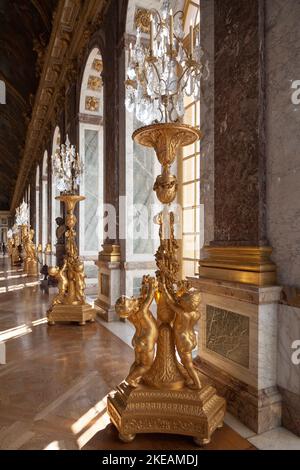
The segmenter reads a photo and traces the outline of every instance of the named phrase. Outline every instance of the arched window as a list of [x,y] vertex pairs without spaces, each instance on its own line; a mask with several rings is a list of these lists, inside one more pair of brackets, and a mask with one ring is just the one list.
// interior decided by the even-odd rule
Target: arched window
[[[54,250],[55,245],[56,241],[56,224],[55,219],[61,215],[60,206],[60,201],[57,201],[55,198],[60,195],[60,194],[56,187],[55,180],[53,176],[53,170],[52,173],[52,193],[51,216],[51,233],[52,249]],[[52,147],[52,154],[53,156],[58,148],[59,150],[61,143],[61,136],[59,127],[57,126],[54,131]]]
[[97,279],[97,269],[93,262],[97,257],[103,241],[103,228],[102,224],[103,218],[103,87],[101,75],[103,65],[101,55],[99,49],[94,48],[91,52],[87,60],[82,80],[81,88],[79,117],[80,121],[79,136],[80,145],[79,147],[80,155],[84,165],[85,170],[81,183],[81,194],[85,196],[86,200],[79,205],[80,215],[80,252],[85,260],[87,278]]
[[[178,170],[180,183],[179,198],[183,209],[182,222],[182,242],[181,246],[182,252],[182,277],[195,276],[198,270],[198,263],[200,256],[200,250],[203,244],[204,207],[201,203],[200,186],[200,141],[190,146],[184,148],[181,157]],[[191,21],[194,27],[195,35],[199,34],[200,14],[200,6],[198,1],[186,0],[184,11],[185,17],[184,28],[186,35],[188,35]],[[193,96],[185,98],[185,111],[184,122],[193,126],[200,127],[200,100],[196,101]]]
[[[139,291],[142,276],[150,272],[153,265],[153,274],[156,269],[154,258],[158,243],[158,227],[153,225],[153,217],[161,210],[161,206],[153,190],[153,186],[157,175],[161,173],[161,168],[153,150],[135,143],[132,139],[132,132],[144,125],[136,119],[135,113],[126,112],[126,176],[124,175],[124,184],[126,188],[126,234],[125,247],[127,266],[125,283],[127,295],[136,295]],[[139,19],[143,14],[143,9],[154,8],[161,12],[164,0],[153,0],[148,7],[148,2],[141,3],[137,0],[129,0],[127,15],[126,30],[126,66],[128,62],[130,43],[134,43]],[[170,0],[170,7],[174,11],[183,10],[184,0]],[[146,32],[145,39],[149,38],[149,34]],[[176,168],[171,170],[176,174]]]
[[40,227],[40,168],[41,167],[37,166],[36,173],[36,189],[35,187],[36,193],[35,202],[36,206],[35,209],[36,215],[35,224],[36,222],[35,229],[35,241],[37,245],[41,242],[40,239],[39,231]]
[[44,153],[42,168],[42,244],[43,250],[45,249],[46,245],[48,242],[48,153],[46,150]]
[[[154,239],[153,218],[160,208],[153,189],[153,185],[156,177],[160,172],[160,167],[152,149],[139,145],[132,140],[132,133],[144,125],[136,119],[135,113],[126,111],[126,137],[125,141],[126,149],[126,169],[123,183],[126,189],[126,198],[124,210],[125,215],[124,220],[126,237],[125,242],[126,264],[125,283],[127,295],[136,295],[139,291],[143,275],[148,273],[152,274],[155,268],[154,255],[157,248],[157,240]],[[129,0],[126,25],[126,68],[129,57],[129,48],[131,42],[135,43],[135,39],[137,28],[136,18],[142,9],[141,3],[135,0]],[[154,8],[160,8],[159,2],[152,2]],[[153,264],[153,271],[151,272],[150,264]]]

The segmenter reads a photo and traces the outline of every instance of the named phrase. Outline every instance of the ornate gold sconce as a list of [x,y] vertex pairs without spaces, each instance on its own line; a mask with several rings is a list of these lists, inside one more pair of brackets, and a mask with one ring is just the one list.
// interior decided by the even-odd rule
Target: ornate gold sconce
[[83,262],[79,257],[75,239],[76,233],[74,228],[76,224],[76,217],[73,213],[77,202],[85,200],[84,196],[68,194],[55,198],[65,204],[67,213],[66,220],[66,225],[68,229],[66,233],[66,254],[62,268],[55,266],[49,267],[49,274],[53,277],[57,279],[59,292],[55,298],[47,314],[49,325],[53,325],[57,322],[77,322],[81,325],[85,325],[86,321],[94,322],[95,316],[95,312],[91,305],[86,303],[85,290],[85,275]]
[[[199,306],[201,298],[199,292],[191,288],[186,281],[179,281],[178,277],[179,265],[177,255],[178,245],[174,235],[174,215],[167,206],[176,198],[177,186],[176,176],[170,174],[170,166],[174,161],[178,150],[197,141],[201,136],[200,131],[190,126],[178,123],[153,124],[138,130],[133,134],[133,139],[139,144],[153,148],[162,167],[162,174],[158,177],[154,186],[158,199],[165,205],[163,210],[156,218],[155,222],[159,225],[160,245],[156,254],[157,271],[156,278],[144,276],[139,297],[121,297],[116,304],[116,311],[121,318],[128,318],[137,329],[132,342],[135,352],[135,360],[127,377],[108,398],[108,412],[111,420],[118,430],[120,439],[126,442],[132,441],[137,433],[171,433],[193,436],[196,444],[203,445],[210,441],[212,433],[223,424],[225,409],[225,400],[217,395],[215,388],[200,380],[200,376],[192,361],[192,353],[197,343],[194,328],[200,317]],[[152,314],[150,306],[155,299],[157,307],[157,321]],[[176,356],[176,349],[180,360]]]

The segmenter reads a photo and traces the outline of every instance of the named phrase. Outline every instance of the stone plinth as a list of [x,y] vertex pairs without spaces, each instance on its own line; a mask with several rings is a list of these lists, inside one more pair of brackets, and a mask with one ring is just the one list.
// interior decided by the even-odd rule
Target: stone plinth
[[200,332],[199,337],[199,356],[197,363],[201,371],[209,377],[219,393],[227,399],[228,409],[250,428],[258,433],[264,432],[280,425],[281,421],[281,397],[277,389],[277,314],[281,288],[277,286],[263,287],[202,278],[191,280],[192,284],[201,291],[202,295]]
[[115,262],[107,261],[99,259],[95,264],[98,268],[98,298],[95,300],[94,305],[97,310],[98,314],[107,321],[112,321],[119,320],[119,318],[116,314],[115,309],[115,304],[117,300],[121,295],[120,288],[120,262],[116,261]]

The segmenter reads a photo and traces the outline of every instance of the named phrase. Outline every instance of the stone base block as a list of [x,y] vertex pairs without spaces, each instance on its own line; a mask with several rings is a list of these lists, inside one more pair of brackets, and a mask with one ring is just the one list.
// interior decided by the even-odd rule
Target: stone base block
[[299,395],[291,392],[281,387],[279,387],[280,392],[282,396],[282,424],[284,427],[300,437],[300,404]]
[[112,422],[118,430],[120,439],[125,442],[132,441],[137,433],[163,433],[184,435],[193,437],[196,444],[201,446],[209,443],[213,432],[218,428],[222,427],[224,418],[226,405],[224,399],[216,395],[216,391],[211,385],[205,385],[200,391],[192,390],[186,387],[179,390],[163,390],[152,388],[141,384],[135,389],[124,382],[117,387],[116,391],[109,395],[107,405],[108,413]]
[[100,299],[96,299],[94,302],[94,306],[98,316],[108,322],[117,321],[119,320],[119,318],[115,311],[115,308],[106,304]]
[[89,304],[81,305],[68,305],[56,304],[47,312],[48,324],[53,325],[57,322],[75,322],[81,325],[85,325],[86,321],[94,322],[96,313],[94,309]]
[[281,425],[281,413],[282,399],[277,387],[272,387],[258,391],[254,388],[231,376],[222,370],[202,360],[198,357],[195,361],[197,368],[208,378],[210,382],[216,389],[218,394],[226,399],[227,409],[242,422],[256,433],[262,433],[277,427]]

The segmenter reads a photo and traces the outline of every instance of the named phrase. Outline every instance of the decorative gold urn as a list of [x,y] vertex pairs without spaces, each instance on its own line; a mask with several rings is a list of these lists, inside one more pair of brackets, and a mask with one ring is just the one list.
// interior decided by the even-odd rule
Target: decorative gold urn
[[[111,420],[118,430],[120,439],[125,442],[131,442],[137,433],[172,433],[192,436],[197,446],[209,443],[213,432],[223,424],[226,405],[225,400],[217,395],[215,388],[201,380],[200,374],[193,363],[192,352],[198,344],[194,328],[200,317],[199,308],[201,297],[199,292],[189,286],[188,282],[178,280],[179,265],[177,255],[178,245],[174,234],[175,216],[166,205],[155,221],[159,225],[160,245],[156,254],[157,273],[155,278],[144,276],[139,297],[121,297],[116,304],[116,311],[121,318],[127,318],[135,326],[136,330],[132,343],[135,351],[135,359],[127,377],[108,398],[108,412]],[[175,160],[177,152],[182,147],[192,144],[201,137],[200,131],[190,126],[178,123],[156,124],[139,129],[133,135],[133,139],[142,145],[154,148],[159,161],[162,166],[162,178],[158,177],[154,189],[161,203],[168,204],[175,199],[177,188],[176,177],[170,174],[170,166]],[[150,307],[154,299],[157,306],[157,319],[151,314]],[[177,350],[180,361],[176,355]]]
[[55,266],[49,268],[49,275],[57,279],[59,291],[47,313],[48,321],[48,325],[53,325],[57,322],[76,322],[81,325],[85,325],[86,321],[94,322],[95,316],[95,312],[91,305],[86,303],[85,290],[85,275],[83,262],[79,257],[75,239],[76,233],[74,228],[77,220],[74,214],[74,208],[79,201],[85,200],[84,196],[70,194],[56,197],[57,200],[61,201],[65,204],[67,213],[66,218],[66,225],[68,229],[66,233],[66,254],[62,268]]

